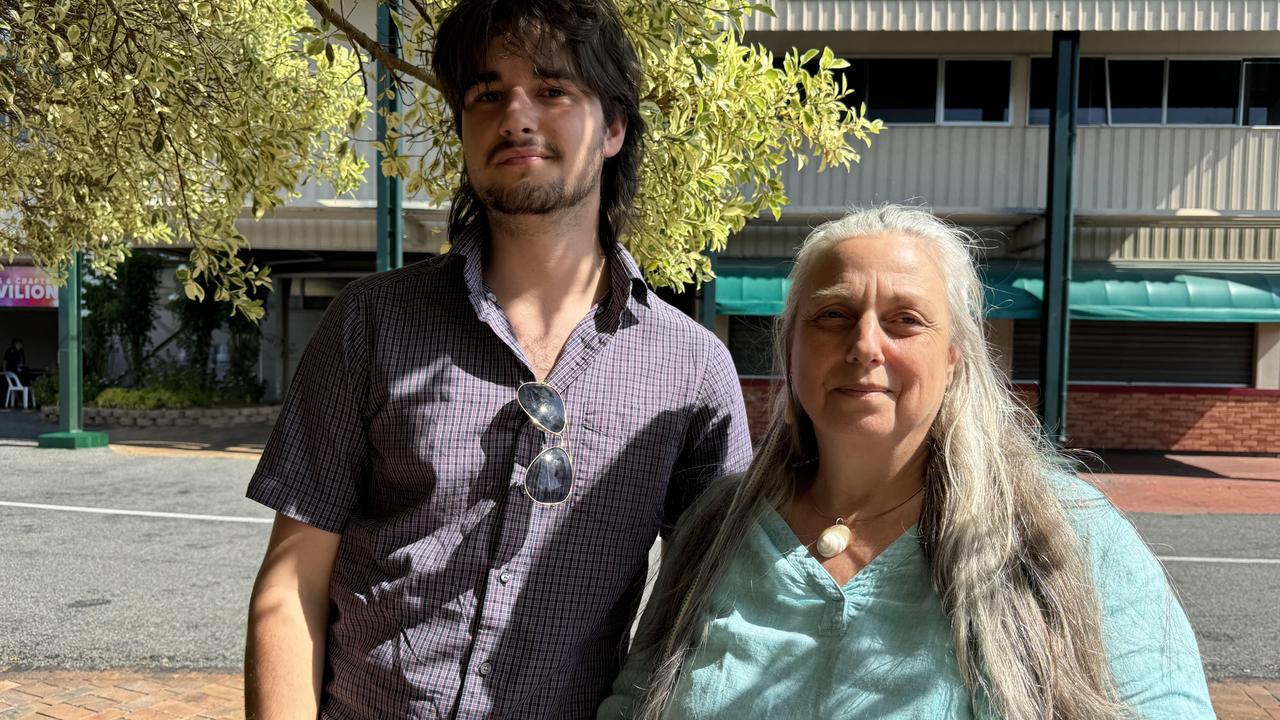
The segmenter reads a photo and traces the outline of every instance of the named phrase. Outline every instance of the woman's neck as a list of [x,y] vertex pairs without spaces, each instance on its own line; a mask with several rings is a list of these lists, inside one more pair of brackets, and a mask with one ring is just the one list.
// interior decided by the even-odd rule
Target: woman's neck
[[860,517],[869,518],[901,504],[904,512],[912,505],[918,515],[920,503],[910,501],[924,486],[929,450],[923,445],[911,453],[896,448],[887,452],[873,453],[852,451],[847,444],[839,449],[820,449],[818,462],[811,484],[802,491],[807,501],[821,514],[855,520]]

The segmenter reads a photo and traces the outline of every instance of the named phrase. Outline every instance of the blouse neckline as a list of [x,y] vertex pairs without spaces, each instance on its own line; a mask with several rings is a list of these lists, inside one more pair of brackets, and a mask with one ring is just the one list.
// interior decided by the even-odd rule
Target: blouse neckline
[[852,600],[870,596],[885,577],[900,571],[914,559],[924,562],[923,552],[919,544],[918,522],[909,527],[842,586],[838,585],[833,577],[808,550],[778,511],[771,506],[766,508],[758,523],[769,542],[808,582],[813,589],[828,599]]

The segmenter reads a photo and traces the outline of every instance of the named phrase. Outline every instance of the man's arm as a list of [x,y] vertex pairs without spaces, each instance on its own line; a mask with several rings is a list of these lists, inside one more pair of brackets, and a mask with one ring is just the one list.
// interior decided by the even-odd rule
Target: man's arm
[[670,479],[665,503],[663,537],[666,538],[680,516],[716,478],[744,472],[751,461],[752,449],[741,385],[727,348],[715,338],[708,338],[708,355],[700,389],[687,429],[683,447]]
[[314,719],[317,715],[324,666],[326,633],[328,624],[330,576],[341,536],[319,529],[277,513],[267,550],[256,580],[250,602],[245,664],[246,717],[250,720]]

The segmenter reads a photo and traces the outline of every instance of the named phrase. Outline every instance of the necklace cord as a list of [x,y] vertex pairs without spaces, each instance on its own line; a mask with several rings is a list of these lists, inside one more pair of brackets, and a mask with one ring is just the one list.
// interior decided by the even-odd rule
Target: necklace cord
[[[849,519],[842,516],[837,516],[834,520],[835,524],[847,525],[871,521],[882,517],[889,514],[905,505],[923,492],[926,486],[922,485],[919,489],[902,501],[891,507],[870,517]],[[805,500],[818,515],[824,519],[831,517],[822,512],[815,504],[810,496],[806,492]]]

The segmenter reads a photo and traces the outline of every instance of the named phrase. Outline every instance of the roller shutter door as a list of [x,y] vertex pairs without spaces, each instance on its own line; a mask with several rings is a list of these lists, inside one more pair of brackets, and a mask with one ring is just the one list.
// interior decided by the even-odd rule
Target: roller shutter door
[[[1069,380],[1076,382],[1109,382],[1249,386],[1253,382],[1255,325],[1247,323],[1181,323],[1080,321],[1071,322],[1069,358]],[[1039,377],[1040,320],[1016,320],[1014,332],[1013,373],[1015,381],[1035,381]]]

